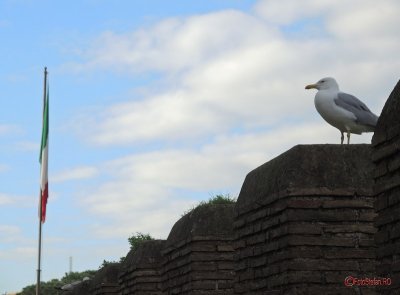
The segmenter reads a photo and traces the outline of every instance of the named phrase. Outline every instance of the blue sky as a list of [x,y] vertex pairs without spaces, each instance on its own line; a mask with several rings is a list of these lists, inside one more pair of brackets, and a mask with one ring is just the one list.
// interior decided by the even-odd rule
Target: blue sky
[[[396,0],[379,3],[371,0],[354,0],[342,5],[338,1],[296,0],[224,1],[111,1],[98,0],[64,1],[2,0],[0,4],[0,53],[2,57],[0,65],[0,177],[0,293],[15,291],[35,282],[38,226],[37,209],[39,186],[39,150],[44,66],[48,66],[50,89],[50,193],[47,220],[44,226],[43,279],[61,278],[68,269],[70,255],[75,271],[97,269],[104,259],[113,260],[125,255],[129,248],[127,237],[136,232],[149,233],[157,238],[166,238],[172,226],[188,208],[214,194],[227,193],[237,197],[246,173],[297,144],[339,143],[341,133],[320,119],[313,105],[314,91],[304,91],[304,86],[326,76],[335,76],[343,91],[357,95],[378,115],[398,79],[400,41],[398,35],[400,4]],[[369,143],[372,135],[352,136],[352,143]]]

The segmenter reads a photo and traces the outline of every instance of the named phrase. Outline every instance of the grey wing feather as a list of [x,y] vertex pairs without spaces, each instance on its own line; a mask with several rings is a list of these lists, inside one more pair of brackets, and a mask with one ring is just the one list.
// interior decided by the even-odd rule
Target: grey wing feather
[[334,101],[339,106],[353,113],[357,117],[356,121],[361,124],[373,127],[375,127],[377,123],[378,117],[373,113],[370,110],[364,103],[354,96],[340,91]]

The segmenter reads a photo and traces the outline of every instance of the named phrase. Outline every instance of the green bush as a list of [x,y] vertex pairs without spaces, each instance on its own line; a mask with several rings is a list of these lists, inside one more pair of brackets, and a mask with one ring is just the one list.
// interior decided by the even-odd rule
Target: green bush
[[[127,239],[130,245],[130,249],[132,250],[136,250],[140,244],[144,241],[150,240],[154,240],[154,238],[149,235],[151,234],[144,234],[140,232],[138,232]],[[118,263],[118,261],[111,261],[103,260],[103,262],[100,266],[99,269],[103,268],[103,267],[113,263]],[[119,261],[119,263],[120,263],[124,262],[125,258],[126,257],[121,257]]]
[[132,250],[136,250],[138,247],[143,241],[154,240],[154,238],[149,235],[151,234],[144,234],[140,232],[138,232],[127,239],[130,245],[130,249]]
[[219,204],[232,204],[236,202],[236,199],[228,194],[222,195],[224,194],[217,194],[206,201],[202,201],[200,202],[195,206],[188,210],[184,212],[182,216],[186,215],[186,214],[190,213],[197,208],[204,206]]

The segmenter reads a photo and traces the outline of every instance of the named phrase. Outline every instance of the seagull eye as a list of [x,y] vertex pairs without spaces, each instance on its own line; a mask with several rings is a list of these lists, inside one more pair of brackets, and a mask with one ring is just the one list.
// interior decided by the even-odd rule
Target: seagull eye
[[319,81],[322,83],[323,83],[326,81],[324,80]]

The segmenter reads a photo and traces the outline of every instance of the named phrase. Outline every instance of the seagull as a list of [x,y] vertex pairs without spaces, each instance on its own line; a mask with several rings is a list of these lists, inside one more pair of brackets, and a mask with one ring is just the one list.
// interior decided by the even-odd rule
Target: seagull
[[334,78],[328,77],[320,80],[314,84],[307,85],[304,89],[310,89],[314,88],[318,90],[315,96],[314,103],[317,110],[324,120],[341,131],[341,144],[343,144],[345,131],[347,134],[347,144],[350,143],[350,133],[359,134],[366,132],[373,132],[377,123],[378,116],[371,112],[369,108],[364,103],[354,96],[340,91],[338,84]]

